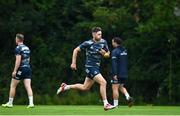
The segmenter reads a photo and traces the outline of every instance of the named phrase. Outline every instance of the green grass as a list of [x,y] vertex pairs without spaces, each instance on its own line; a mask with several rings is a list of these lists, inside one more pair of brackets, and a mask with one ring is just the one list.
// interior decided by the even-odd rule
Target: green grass
[[26,106],[16,106],[16,105],[12,108],[6,108],[0,107],[0,115],[180,115],[180,107],[176,106],[134,106],[131,108],[126,107],[128,106],[121,106],[118,108],[112,110],[106,111],[104,111],[102,106],[94,106],[90,105],[85,106],[69,105],[63,105],[51,106],[47,105],[41,106],[43,105],[36,106],[32,109],[27,109]]

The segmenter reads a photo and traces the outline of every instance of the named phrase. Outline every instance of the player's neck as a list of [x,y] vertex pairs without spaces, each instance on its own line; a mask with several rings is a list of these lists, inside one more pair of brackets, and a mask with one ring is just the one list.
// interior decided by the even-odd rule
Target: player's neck
[[98,40],[94,39],[96,38],[91,39],[95,42],[98,42],[102,39]]
[[116,45],[115,48],[121,47],[121,45]]
[[24,44],[23,43],[23,42],[19,42],[18,45]]

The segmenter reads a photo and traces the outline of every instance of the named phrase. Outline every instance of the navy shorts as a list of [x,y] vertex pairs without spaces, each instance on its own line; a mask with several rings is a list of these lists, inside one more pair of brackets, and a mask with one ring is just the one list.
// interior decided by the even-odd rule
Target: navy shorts
[[97,67],[86,67],[85,69],[86,75],[88,78],[93,79],[96,75],[100,74],[99,68]]
[[126,76],[125,78],[121,77],[117,77],[117,79],[112,77],[111,82],[111,84],[121,84],[125,85],[127,80]]
[[31,79],[32,75],[32,73],[31,68],[27,67],[20,67],[17,72],[16,75],[17,76],[13,78],[17,80]]

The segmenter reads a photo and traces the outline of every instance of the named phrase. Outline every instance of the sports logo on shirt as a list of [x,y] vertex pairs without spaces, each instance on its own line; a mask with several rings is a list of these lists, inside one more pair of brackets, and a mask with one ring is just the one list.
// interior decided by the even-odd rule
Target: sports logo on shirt
[[86,73],[87,73],[91,72],[87,69],[86,68]]
[[123,51],[120,55],[127,55],[127,52]]

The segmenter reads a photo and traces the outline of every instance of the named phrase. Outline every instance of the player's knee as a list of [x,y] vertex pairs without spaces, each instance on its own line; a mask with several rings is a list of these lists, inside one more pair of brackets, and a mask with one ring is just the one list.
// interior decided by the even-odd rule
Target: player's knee
[[12,89],[17,88],[15,86],[11,84],[10,87]]
[[114,88],[113,90],[113,94],[118,94],[119,92],[118,88]]
[[120,84],[119,86],[121,90],[122,89],[124,88],[124,84]]
[[118,90],[119,86],[112,86],[112,88],[113,92],[119,91]]
[[10,86],[10,88],[16,88],[17,85],[13,83],[11,83]]
[[83,91],[87,91],[90,90],[90,87],[84,86],[83,87]]
[[103,82],[102,80],[100,84],[103,86],[106,86],[107,84],[106,80],[103,80]]
[[27,89],[31,89],[31,85],[27,84],[26,84],[23,86]]

